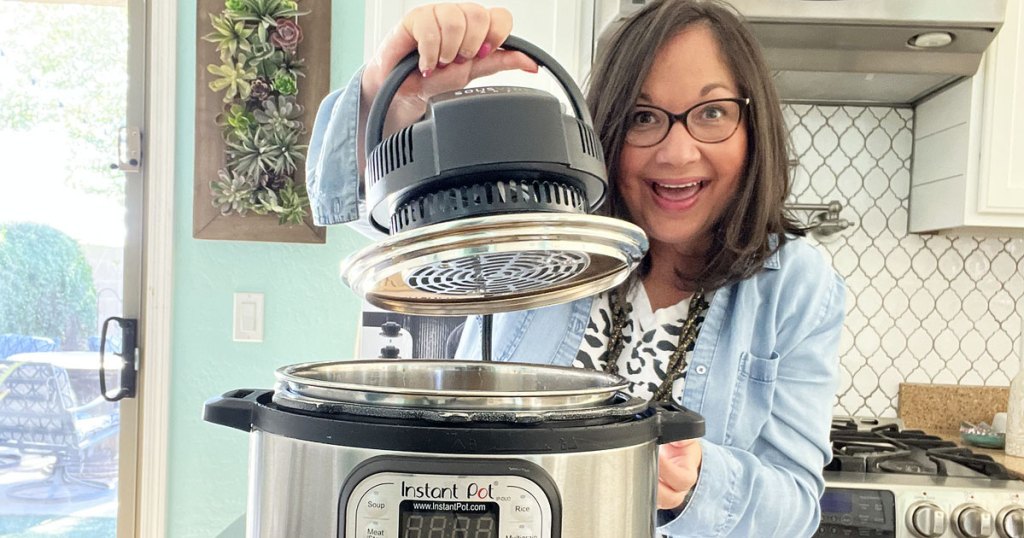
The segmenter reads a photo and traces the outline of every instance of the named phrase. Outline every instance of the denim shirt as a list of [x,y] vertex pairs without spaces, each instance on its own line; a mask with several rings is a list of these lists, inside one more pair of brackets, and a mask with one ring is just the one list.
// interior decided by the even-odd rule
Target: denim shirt
[[[674,537],[763,536],[787,538],[813,535],[820,520],[819,500],[824,488],[822,469],[831,457],[829,437],[833,398],[839,383],[838,347],[844,316],[845,284],[815,248],[801,239],[792,239],[766,261],[763,270],[752,277],[715,291],[689,364],[681,404],[703,415],[707,431],[701,442],[703,457],[697,484],[686,507],[671,520],[659,510],[659,532]],[[586,330],[593,298],[585,298],[571,303],[532,310],[494,315],[491,352],[495,360],[571,366]],[[456,359],[480,358],[481,323],[467,323]]]
[[[700,441],[703,454],[699,477],[689,502],[678,514],[659,511],[659,532],[672,537],[765,536],[791,538],[813,535],[820,520],[819,499],[825,488],[821,470],[831,457],[829,438],[833,397],[839,385],[838,345],[844,317],[845,285],[820,253],[803,239],[792,239],[764,263],[763,269],[754,276],[715,291],[689,365],[681,404],[705,416],[707,433]],[[323,225],[357,220],[359,212],[357,163],[355,154],[361,71],[345,88],[329,95],[321,106],[314,126],[307,164],[307,180],[316,223]],[[590,318],[592,298],[539,309],[494,315],[491,355],[497,360],[571,366]],[[477,317],[466,324],[456,358],[480,358],[481,323]]]
[[306,163],[306,179],[313,220],[316,225],[324,226],[355,221],[360,217],[360,197],[356,131],[358,130],[362,67],[352,78],[346,86],[329,94],[321,103],[315,118],[308,149]]

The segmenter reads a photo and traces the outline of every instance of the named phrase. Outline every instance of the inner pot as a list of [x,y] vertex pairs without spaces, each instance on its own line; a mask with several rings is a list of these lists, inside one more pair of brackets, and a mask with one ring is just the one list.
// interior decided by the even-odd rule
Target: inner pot
[[349,404],[465,411],[470,410],[539,412],[579,409],[601,406],[614,402],[617,393],[625,389],[628,383],[619,376],[590,370],[518,363],[446,360],[368,360],[361,361],[313,362],[282,367],[276,371],[276,402],[287,406],[289,401],[301,402],[311,400]]

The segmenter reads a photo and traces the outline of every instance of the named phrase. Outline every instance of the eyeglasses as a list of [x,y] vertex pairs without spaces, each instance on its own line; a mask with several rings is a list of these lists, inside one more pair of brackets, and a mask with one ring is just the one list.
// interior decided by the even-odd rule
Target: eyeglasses
[[672,126],[678,121],[695,140],[706,143],[718,143],[730,138],[738,127],[744,111],[750,104],[750,98],[722,98],[702,102],[677,115],[653,105],[636,105],[630,115],[628,129],[625,140],[628,144],[638,147],[648,147],[656,145],[665,139]]

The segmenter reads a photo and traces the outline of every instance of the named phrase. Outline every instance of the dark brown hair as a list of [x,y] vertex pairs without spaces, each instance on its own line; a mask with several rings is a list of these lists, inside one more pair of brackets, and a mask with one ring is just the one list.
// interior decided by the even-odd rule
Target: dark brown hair
[[[699,273],[683,274],[676,268],[682,289],[713,289],[751,276],[760,270],[764,261],[786,241],[786,233],[799,234],[796,224],[786,216],[783,204],[789,193],[788,138],[778,97],[759,45],[737,13],[728,5],[715,0],[654,0],[627,20],[602,47],[589,79],[587,102],[605,153],[611,189],[601,213],[632,221],[616,185],[630,112],[636,102],[656,56],[666,42],[694,24],[704,24],[711,30],[742,97],[750,98],[745,124],[748,134],[746,162],[735,194],[711,228],[710,245]],[[643,277],[650,269],[649,255],[641,265],[638,277]],[[779,241],[772,243],[769,239],[774,233]]]

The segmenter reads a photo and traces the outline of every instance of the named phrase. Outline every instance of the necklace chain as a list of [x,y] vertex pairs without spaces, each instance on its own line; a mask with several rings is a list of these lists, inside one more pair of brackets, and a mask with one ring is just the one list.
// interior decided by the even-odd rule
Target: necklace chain
[[[704,298],[703,289],[694,293],[690,300],[687,317],[680,333],[678,343],[669,358],[665,377],[652,397],[652,401],[668,401],[673,383],[681,375],[687,364],[686,351],[695,341],[699,333],[703,317],[709,306]],[[629,320],[632,306],[619,298],[617,291],[612,291],[609,295],[612,320],[604,371],[613,374],[618,374],[618,360],[625,344],[622,333]]]

